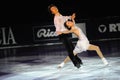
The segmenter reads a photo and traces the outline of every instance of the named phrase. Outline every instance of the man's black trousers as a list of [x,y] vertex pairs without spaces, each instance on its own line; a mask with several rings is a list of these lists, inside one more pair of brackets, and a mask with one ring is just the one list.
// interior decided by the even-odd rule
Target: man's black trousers
[[80,58],[76,55],[74,56],[73,52],[74,48],[74,44],[73,46],[71,39],[69,37],[70,34],[61,34],[60,36],[59,34],[59,39],[62,41],[65,46],[66,50],[67,48],[68,55],[73,63],[75,67],[76,66],[78,68],[81,66],[79,65],[83,63],[82,62]]

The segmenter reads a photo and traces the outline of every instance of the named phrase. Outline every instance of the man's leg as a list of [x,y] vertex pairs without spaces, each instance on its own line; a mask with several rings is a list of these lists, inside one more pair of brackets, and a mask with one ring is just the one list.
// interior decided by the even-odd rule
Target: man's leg
[[75,59],[81,64],[83,64],[81,59],[79,58],[77,54],[73,53],[74,47],[74,46],[71,40],[68,38],[69,46],[72,48],[69,48],[73,51],[71,51],[73,55],[74,54]]
[[70,41],[67,37],[69,36],[63,34],[59,36],[61,41],[62,41],[66,48],[68,52],[68,55],[72,61],[74,65],[78,68],[80,67],[80,63],[78,61],[75,57],[73,53],[73,50],[74,48]]
[[[59,64],[58,67],[59,68],[63,67],[67,62],[71,60],[69,57],[70,56],[67,56],[62,63]],[[80,63],[81,64],[83,64],[81,60],[81,59],[78,58],[78,60]],[[74,55],[75,56],[76,56],[75,52]],[[80,60],[81,61],[79,61],[79,60]]]

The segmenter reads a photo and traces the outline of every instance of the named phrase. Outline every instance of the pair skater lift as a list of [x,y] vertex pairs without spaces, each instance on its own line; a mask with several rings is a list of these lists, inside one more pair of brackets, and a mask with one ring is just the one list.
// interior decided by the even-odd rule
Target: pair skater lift
[[[81,64],[83,64],[81,59],[77,56],[77,53],[81,53],[82,51],[91,50],[95,50],[99,56],[102,60],[105,65],[109,64],[108,63],[106,59],[104,57],[99,47],[95,45],[90,44],[89,41],[80,28],[78,28],[75,24],[74,17],[75,19],[75,13],[74,13],[70,16],[62,16],[59,11],[57,7],[54,5],[52,4],[48,6],[48,10],[54,15],[54,24],[56,29],[56,33],[61,41],[62,41],[66,48],[68,52],[68,55],[62,63],[58,65],[59,68],[63,67],[65,64],[66,63],[70,60],[72,61],[75,67],[79,68]],[[70,39],[69,40],[69,35],[70,33],[74,33],[78,38],[77,44],[76,45],[74,49],[74,47]]]

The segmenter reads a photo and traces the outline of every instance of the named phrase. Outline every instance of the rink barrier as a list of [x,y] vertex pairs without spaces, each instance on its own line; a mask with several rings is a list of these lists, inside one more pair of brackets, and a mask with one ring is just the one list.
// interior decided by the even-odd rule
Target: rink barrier
[[[57,45],[61,45],[63,43],[59,42],[57,43],[50,43],[42,44],[38,44],[26,45],[13,46],[0,47],[0,49],[8,49],[15,48],[19,48],[32,47],[37,47],[48,46]],[[90,40],[90,42],[97,42],[100,41],[98,42],[102,41],[101,42],[105,41],[109,41],[120,40],[120,38],[114,38],[110,39],[102,39],[94,40]],[[76,43],[78,41],[73,41],[73,43]]]

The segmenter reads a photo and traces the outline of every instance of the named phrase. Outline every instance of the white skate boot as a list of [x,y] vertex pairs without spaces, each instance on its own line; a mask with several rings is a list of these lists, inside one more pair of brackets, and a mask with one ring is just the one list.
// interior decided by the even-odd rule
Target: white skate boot
[[65,63],[63,62],[57,66],[59,67],[57,68],[62,68],[63,67]]
[[108,65],[108,61],[104,58],[102,58],[102,62],[103,60],[104,65]]

